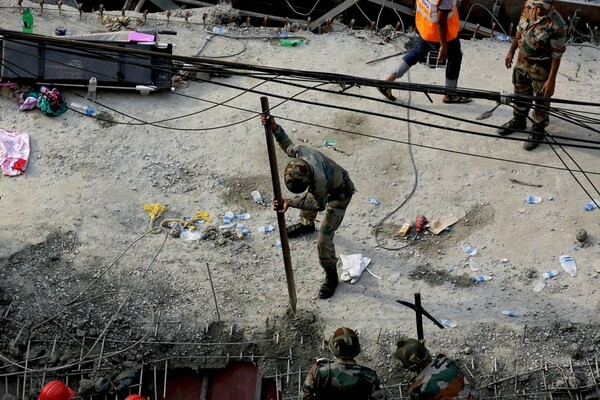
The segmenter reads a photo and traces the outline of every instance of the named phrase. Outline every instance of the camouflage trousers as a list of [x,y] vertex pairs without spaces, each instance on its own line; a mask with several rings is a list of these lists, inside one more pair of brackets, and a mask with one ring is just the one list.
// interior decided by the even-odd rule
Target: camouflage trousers
[[[333,242],[333,239],[336,231],[339,227],[343,220],[347,207],[351,201],[352,195],[348,196],[340,196],[337,198],[328,200],[325,212],[325,216],[320,226],[317,238],[317,248],[320,265],[324,268],[336,267],[338,260]],[[317,215],[317,211],[310,211],[302,210],[300,213],[300,222],[303,224],[309,224],[314,223]],[[306,196],[312,196],[309,192]]]
[[515,94],[520,95],[535,96],[536,100],[525,100],[516,102],[513,112],[514,116],[518,118],[527,117],[529,110],[533,107],[532,118],[535,124],[545,128],[549,124],[548,108],[550,104],[548,97],[543,96],[543,86],[548,78],[550,66],[550,61],[546,62],[530,62],[519,52],[518,60],[513,70],[512,80]]

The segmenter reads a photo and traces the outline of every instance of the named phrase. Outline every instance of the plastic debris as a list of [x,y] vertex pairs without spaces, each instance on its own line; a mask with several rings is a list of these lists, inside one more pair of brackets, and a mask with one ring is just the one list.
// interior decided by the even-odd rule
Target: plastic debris
[[577,272],[577,268],[575,259],[572,256],[568,255],[562,255],[559,257],[559,261],[564,270],[572,276],[576,276]]
[[502,310],[502,314],[510,317],[517,317],[520,315],[517,312],[508,310],[504,310],[503,312]]
[[251,192],[251,195],[254,201],[259,204],[263,204],[264,202],[263,198],[258,190],[256,190]]
[[335,146],[338,143],[332,140],[324,140],[323,145],[324,146],[328,148],[331,148]]
[[454,322],[448,319],[440,319],[438,320],[442,325],[453,328],[457,327],[457,324]]
[[375,198],[369,197],[368,199],[370,202],[376,206],[379,206],[381,203],[377,200]]
[[540,281],[534,286],[533,291],[536,292],[540,292],[545,288],[546,284],[546,280],[544,279],[543,279]]

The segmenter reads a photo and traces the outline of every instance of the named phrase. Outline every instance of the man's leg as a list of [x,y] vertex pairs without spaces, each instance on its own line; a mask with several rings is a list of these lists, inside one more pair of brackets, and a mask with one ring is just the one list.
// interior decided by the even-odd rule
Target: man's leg
[[325,272],[326,276],[319,292],[319,298],[326,299],[333,295],[338,284],[337,265],[337,258],[333,238],[344,217],[347,206],[350,202],[351,198],[338,201],[332,201],[328,203],[323,221],[320,227],[317,239],[317,246],[319,261]]
[[532,115],[533,123],[530,134],[527,141],[523,145],[524,149],[528,151],[532,150],[537,147],[545,139],[545,129],[549,123],[548,107],[550,107],[549,98],[545,97],[543,93],[543,87],[548,77],[549,71],[549,66],[536,64],[531,66],[529,74],[532,81],[532,90],[535,97]]
[[[513,118],[504,124],[496,131],[499,135],[504,136],[508,135],[518,130],[525,130],[527,123],[527,115],[531,106],[531,101],[527,100],[515,102],[513,110]],[[533,90],[532,81],[524,64],[520,64],[519,60],[513,70],[512,80],[514,88],[514,93],[517,95],[533,95]]]
[[[386,79],[388,81],[394,81],[402,77],[404,74],[430,51],[430,45],[419,36],[418,35],[416,46],[407,53],[390,73]],[[379,91],[387,98],[392,101],[396,100],[392,93],[392,90],[388,88],[379,88]]]
[[[447,89],[456,89],[458,85],[457,86],[463,56],[459,38],[457,37],[447,43],[447,64],[445,78],[446,78],[445,85]],[[446,95],[443,99],[444,103],[466,103],[471,101],[471,98],[467,97]]]

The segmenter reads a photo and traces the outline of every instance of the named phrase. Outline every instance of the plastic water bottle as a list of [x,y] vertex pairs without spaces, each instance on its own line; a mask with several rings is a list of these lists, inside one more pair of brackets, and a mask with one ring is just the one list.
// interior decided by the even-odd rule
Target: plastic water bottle
[[183,229],[180,235],[180,239],[187,241],[199,240],[201,237],[201,233],[196,230]]
[[469,259],[469,263],[470,269],[474,272],[476,272],[480,270],[480,266],[479,265],[474,259],[475,258],[471,258]]
[[369,197],[368,199],[370,202],[376,206],[379,206],[381,203],[377,200],[375,198]]
[[453,327],[451,328],[457,327],[457,324],[454,322],[448,319],[439,319],[438,321],[443,325],[449,327]]
[[96,77],[91,77],[89,80],[88,84],[88,88],[87,99],[93,102],[94,101],[96,100],[97,85],[97,81]]
[[276,246],[278,249],[282,249],[282,244],[280,240],[277,240],[276,245]]
[[477,275],[472,277],[473,282],[477,283],[484,282],[492,280],[492,277],[487,275]]
[[234,213],[231,211],[227,211],[224,216],[223,219],[223,223],[226,224],[230,224],[232,221],[234,217]]
[[538,204],[542,202],[542,198],[538,196],[530,196],[532,195],[525,197],[525,202],[527,202],[529,204]]
[[33,33],[33,16],[29,8],[26,8],[25,12],[23,13],[22,20],[22,32],[25,33]]
[[274,231],[275,227],[270,225],[265,225],[267,226],[263,226],[259,227],[259,231],[264,233],[268,233]]
[[247,227],[246,226],[241,224],[237,224],[236,227],[236,234],[241,238],[249,235],[249,231]]
[[254,201],[259,204],[263,204],[264,201],[259,191],[256,190],[251,192],[251,195]]
[[220,34],[225,34],[227,30],[225,28],[219,27],[213,27],[212,30],[213,33]]
[[537,293],[541,292],[544,289],[546,285],[546,281],[547,280],[543,279],[540,281],[534,286],[533,291]]
[[560,271],[558,270],[552,270],[550,271],[545,272],[541,275],[546,279],[550,279],[555,277],[560,274]]
[[600,204],[600,201],[595,199],[593,200],[595,201],[591,201],[584,206],[584,210],[587,211],[592,211],[597,208],[598,208],[597,204]]
[[90,106],[86,106],[78,103],[72,102],[69,106],[70,109],[76,110],[81,112],[88,116],[92,116],[92,117],[96,115],[96,112],[94,108]]
[[294,47],[300,45],[304,43],[304,39],[281,39],[279,43],[281,45],[279,46],[288,47]]
[[560,263],[564,270],[572,276],[576,276],[577,272],[576,262],[574,258],[572,256],[568,255],[561,255],[559,258]]
[[250,214],[248,213],[242,213],[244,214],[239,214],[235,215],[235,219],[236,218],[239,220],[246,220],[250,219]]
[[503,312],[502,310],[502,314],[510,317],[517,317],[520,315],[517,312],[508,310],[504,310]]
[[464,249],[467,255],[469,256],[473,256],[477,254],[478,253],[477,249],[470,246],[464,246]]

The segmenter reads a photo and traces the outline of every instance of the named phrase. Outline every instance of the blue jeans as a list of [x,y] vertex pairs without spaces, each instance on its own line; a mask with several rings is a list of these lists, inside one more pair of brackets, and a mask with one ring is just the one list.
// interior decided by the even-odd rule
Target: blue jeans
[[[447,57],[446,78],[449,80],[457,80],[459,76],[462,59],[462,53],[459,38],[457,37],[447,43]],[[412,67],[427,56],[430,51],[439,51],[440,44],[435,42],[429,42],[424,40],[418,35],[416,46],[407,53],[403,58],[405,63]]]

